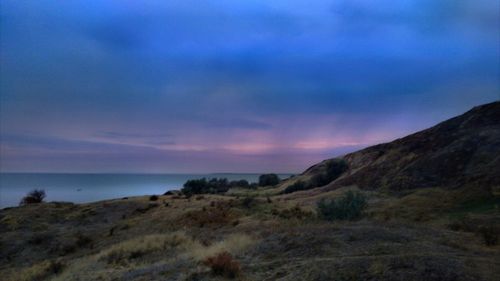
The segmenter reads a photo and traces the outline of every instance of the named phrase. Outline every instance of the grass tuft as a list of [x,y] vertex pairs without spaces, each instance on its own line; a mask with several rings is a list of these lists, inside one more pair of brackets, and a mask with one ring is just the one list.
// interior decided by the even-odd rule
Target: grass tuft
[[232,255],[226,251],[218,253],[214,256],[209,257],[204,260],[203,264],[211,268],[213,274],[216,275],[223,276],[227,278],[234,278],[240,275],[241,269],[239,262],[233,259]]
[[49,261],[47,260],[40,263],[34,265],[18,273],[13,280],[24,281],[43,280],[58,274],[62,272],[65,266],[61,261],[55,260]]

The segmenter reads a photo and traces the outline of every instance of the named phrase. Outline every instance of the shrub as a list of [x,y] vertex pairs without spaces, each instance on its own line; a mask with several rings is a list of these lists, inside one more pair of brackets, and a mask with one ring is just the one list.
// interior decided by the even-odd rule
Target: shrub
[[323,173],[313,176],[310,180],[309,185],[311,188],[323,186],[328,184],[336,179],[343,173],[347,170],[348,166],[344,160],[340,159],[332,159],[327,162],[325,166],[325,170]]
[[152,201],[157,201],[159,197],[157,195],[153,195],[149,197],[149,200]]
[[312,176],[308,182],[309,183],[308,185],[312,188],[323,186],[329,183],[329,182],[326,175],[324,174],[318,174],[313,176]]
[[195,179],[186,181],[181,191],[184,195],[189,196],[195,194],[217,194],[227,192],[231,188],[237,188],[235,187],[255,189],[257,185],[253,183],[251,184],[246,180],[237,180],[229,182],[227,178],[212,178],[208,180],[205,178],[200,179]]
[[259,176],[259,186],[273,186],[279,184],[280,180],[278,176],[275,174],[264,174]]
[[223,178],[219,179],[215,178],[208,180],[205,178],[200,179],[188,180],[183,186],[181,192],[187,196],[195,194],[210,194],[223,193],[227,191],[230,187],[227,179]]
[[241,179],[243,180],[232,181],[228,184],[232,187],[238,187],[245,188],[249,188],[250,186],[249,182],[247,180]]
[[206,190],[208,186],[207,181],[205,178],[201,178],[203,179],[199,179],[189,180],[184,184],[182,189],[181,190],[182,193],[187,195],[190,194],[195,194],[204,193],[204,190]]
[[302,181],[298,181],[293,184],[289,186],[281,192],[284,194],[292,193],[292,192],[309,189],[307,185]]
[[360,217],[364,208],[366,207],[366,199],[364,195],[358,192],[348,191],[339,198],[334,200],[321,199],[317,204],[317,211],[320,218],[331,221],[336,220],[352,220]]
[[203,264],[211,268],[213,274],[230,278],[234,278],[240,275],[241,270],[239,262],[234,260],[232,256],[229,252],[225,251],[214,256],[206,258],[203,262]]
[[311,177],[307,182],[302,181],[298,181],[288,187],[282,191],[282,194],[292,193],[298,191],[311,189],[329,184],[336,179],[343,173],[347,170],[348,167],[346,162],[341,159],[333,159],[328,161],[325,165],[324,171]]
[[21,206],[30,204],[39,203],[43,202],[43,201],[46,196],[46,194],[44,190],[40,190],[36,189],[30,192],[24,197],[22,199],[20,203]]

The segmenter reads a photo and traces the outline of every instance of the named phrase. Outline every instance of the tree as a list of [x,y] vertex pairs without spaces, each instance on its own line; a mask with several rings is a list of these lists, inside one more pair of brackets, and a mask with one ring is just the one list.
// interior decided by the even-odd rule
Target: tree
[[248,188],[250,185],[248,181],[243,179],[241,180],[234,180],[229,183],[229,184],[231,188],[235,187]]
[[35,189],[30,192],[24,197],[22,199],[20,203],[21,206],[30,204],[39,203],[43,202],[43,201],[46,196],[46,194],[44,190],[41,190]]
[[275,174],[264,174],[259,176],[259,186],[270,186],[277,185],[279,182],[280,184],[280,178]]
[[310,189],[308,185],[307,185],[302,181],[298,180],[300,181],[298,181],[291,185],[286,188],[281,192],[284,194],[292,193],[292,192],[304,190]]

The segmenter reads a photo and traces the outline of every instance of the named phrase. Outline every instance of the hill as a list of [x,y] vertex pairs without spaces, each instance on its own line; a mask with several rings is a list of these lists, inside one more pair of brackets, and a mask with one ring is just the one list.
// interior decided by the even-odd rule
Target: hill
[[321,188],[322,192],[346,186],[355,186],[365,190],[385,190],[396,191],[432,187],[439,187],[454,189],[467,185],[471,185],[487,187],[500,186],[500,130],[500,101],[488,104],[476,107],[460,116],[448,120],[428,129],[410,135],[392,142],[376,145],[344,156],[339,159],[328,159],[308,169],[301,175],[282,185],[282,190],[298,181],[302,181],[307,185],[316,176],[327,173],[328,166],[334,161],[345,161],[347,168],[330,182],[326,182]]

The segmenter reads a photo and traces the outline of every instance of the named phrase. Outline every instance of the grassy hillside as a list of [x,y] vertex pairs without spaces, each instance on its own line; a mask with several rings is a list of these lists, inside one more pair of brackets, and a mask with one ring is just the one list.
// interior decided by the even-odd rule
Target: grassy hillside
[[443,122],[435,126],[389,143],[379,144],[344,156],[338,159],[332,159],[326,160],[306,170],[302,175],[282,184],[281,188],[285,189],[298,181],[308,184],[316,177],[327,174],[328,166],[334,161],[343,161],[347,167],[345,171],[331,180],[320,184],[314,183],[310,187],[323,187],[324,191],[346,186],[355,185],[362,189],[383,189],[393,191],[433,187],[459,188],[467,184],[489,188],[495,186],[500,186],[500,174],[498,170],[500,163],[500,101],[476,107],[464,114]]
[[[499,198],[468,202],[456,202],[446,189],[425,189],[399,197],[372,191],[363,193],[369,200],[361,218],[353,221],[325,221],[316,216],[316,198],[304,200],[282,196],[249,198],[244,197],[208,195],[188,197],[174,195],[162,196],[151,202],[148,196],[78,205],[66,203],[45,203],[1,210],[0,215],[1,275],[7,280],[214,280],[232,278],[243,280],[350,280],[498,280],[500,276],[500,248],[497,243],[487,244],[488,230],[497,236],[500,223]],[[234,277],[214,274],[206,259],[226,251],[239,266]],[[320,197],[336,198],[343,193],[344,189],[326,193]]]

